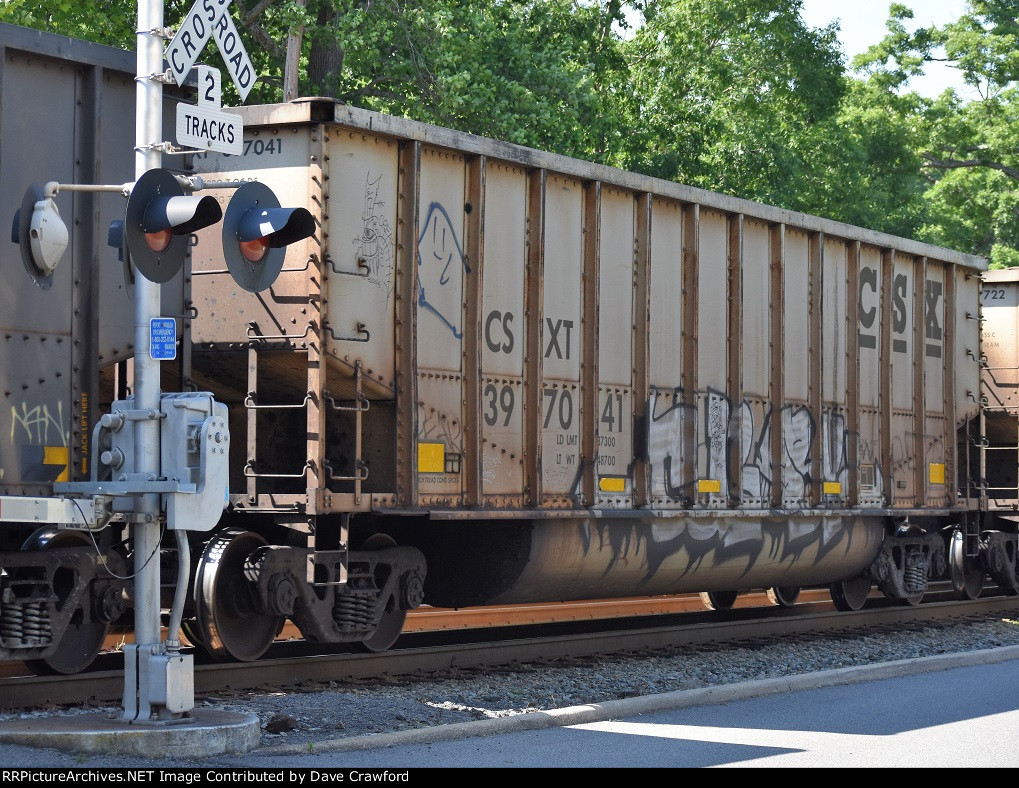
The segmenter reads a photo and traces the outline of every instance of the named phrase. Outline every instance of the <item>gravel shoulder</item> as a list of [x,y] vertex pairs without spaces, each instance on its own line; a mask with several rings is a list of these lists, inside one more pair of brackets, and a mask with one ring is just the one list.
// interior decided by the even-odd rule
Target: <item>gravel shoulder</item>
[[[395,677],[382,681],[313,683],[249,690],[196,697],[196,710],[233,711],[257,715],[261,728],[261,751],[295,751],[344,746],[371,747],[374,739],[380,746],[391,737],[379,736],[402,731],[433,731],[441,727],[627,699],[756,681],[794,677],[822,671],[1019,646],[1019,621],[993,619],[880,634],[827,636],[798,636],[759,647],[689,647],[518,665],[495,669],[449,670],[428,675]],[[119,708],[99,709],[95,707],[0,713],[0,720],[102,712],[119,717]]]

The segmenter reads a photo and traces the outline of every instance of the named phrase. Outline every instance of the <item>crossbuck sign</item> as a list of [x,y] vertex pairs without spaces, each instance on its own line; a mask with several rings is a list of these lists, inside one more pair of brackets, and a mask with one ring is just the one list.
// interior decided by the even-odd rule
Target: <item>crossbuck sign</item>
[[209,39],[214,37],[243,103],[255,80],[255,73],[253,67],[229,12],[230,0],[196,0],[165,51],[165,55],[174,79],[179,86],[183,84],[196,60]]

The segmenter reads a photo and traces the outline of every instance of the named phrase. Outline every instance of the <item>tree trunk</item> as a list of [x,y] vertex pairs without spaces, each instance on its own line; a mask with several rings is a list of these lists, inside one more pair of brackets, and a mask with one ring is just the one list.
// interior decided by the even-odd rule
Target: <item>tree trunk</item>
[[[284,73],[283,94],[284,102],[292,101],[299,96],[300,73],[299,69],[304,29],[301,24],[288,35]],[[303,9],[306,5],[306,0],[296,0],[297,5]]]
[[334,96],[338,95],[344,53],[339,38],[335,23],[337,13],[329,2],[320,5],[317,16],[318,34],[313,38],[310,49],[307,78],[309,87],[324,96]]

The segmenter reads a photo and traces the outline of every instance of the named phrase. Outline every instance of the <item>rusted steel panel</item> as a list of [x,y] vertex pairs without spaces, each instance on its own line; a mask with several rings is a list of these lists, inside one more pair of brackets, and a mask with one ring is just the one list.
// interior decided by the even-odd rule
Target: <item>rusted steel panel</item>
[[628,507],[632,505],[633,445],[633,341],[635,334],[634,281],[635,205],[632,193],[610,189],[602,191],[601,207],[600,262],[598,293],[598,395],[594,417],[588,420],[597,427],[597,506]]
[[417,310],[416,357],[418,388],[417,432],[419,503],[423,505],[459,505],[463,491],[464,415],[462,396],[462,343],[465,329],[464,308],[464,282],[471,269],[464,255],[465,221],[465,157],[452,152],[425,148],[421,159],[420,188],[421,211],[417,242]]
[[395,140],[349,130],[338,129],[330,135],[328,169],[330,185],[327,230],[329,242],[325,251],[332,280],[326,314],[331,333],[329,345],[331,354],[349,370],[360,360],[366,377],[385,389],[375,391],[375,397],[396,391],[393,346],[395,339],[395,274],[397,254],[399,147]]
[[541,419],[542,453],[541,464],[543,503],[554,506],[567,506],[581,475],[579,441],[582,420],[580,388],[581,357],[583,352],[581,331],[583,289],[579,285],[583,268],[583,219],[584,191],[581,181],[552,175],[546,180],[545,265],[542,287],[543,308],[541,326],[542,378]]
[[784,271],[786,267],[786,228],[784,224],[777,224],[770,227],[770,240],[771,250],[769,303],[771,343],[770,352],[769,408],[771,412],[768,426],[772,460],[769,481],[769,497],[772,505],[778,507],[783,505],[784,491],[783,486],[786,455],[783,437],[785,425],[783,359],[784,315],[785,305],[784,282]]
[[647,449],[650,483],[650,505],[659,508],[681,508],[683,496],[690,493],[683,491],[683,422],[690,417],[683,400],[682,381],[682,365],[684,314],[684,280],[681,274],[683,257],[683,214],[680,204],[670,201],[654,200],[650,252],[649,390],[647,412]]
[[824,478],[821,449],[821,436],[825,421],[822,394],[822,366],[824,357],[822,335],[823,300],[822,295],[822,277],[824,242],[823,234],[813,232],[809,237],[808,262],[808,314],[809,318],[807,347],[808,365],[808,408],[813,420],[808,451],[809,476],[808,481],[808,504],[812,506],[823,502],[824,491],[823,482]]
[[740,340],[742,348],[742,391],[739,407],[742,505],[754,508],[767,508],[770,502],[771,454],[770,428],[771,410],[770,396],[771,378],[771,320],[770,316],[771,286],[770,273],[771,253],[768,227],[760,222],[744,221],[742,329]]
[[728,290],[726,279],[728,252],[728,222],[725,214],[703,210],[699,214],[699,263],[696,295],[698,302],[696,337],[697,348],[696,377],[697,427],[696,482],[695,493],[697,505],[710,508],[722,508],[728,504],[728,466],[726,448],[732,404],[725,397],[729,340],[725,329],[726,323]]
[[[1019,269],[985,271],[980,294],[984,361],[980,397],[986,404],[983,420],[982,448],[981,452],[971,451],[962,459],[967,462],[958,475],[968,486],[971,496],[981,485],[986,487],[986,499],[993,508],[1016,509],[1019,505],[1019,434],[1016,429],[1019,412],[1019,293]],[[963,330],[977,322],[955,315]],[[968,391],[960,396],[957,390],[957,398],[965,397],[965,404],[973,406]],[[972,285],[972,280],[956,281],[961,286]],[[977,436],[968,435],[972,442]]]
[[482,280],[481,317],[481,406],[482,462],[481,485],[485,498],[495,505],[500,501],[505,505],[520,506],[524,505],[524,431],[525,427],[524,362],[528,328],[524,306],[527,259],[527,175],[523,169],[494,162],[487,165],[484,203],[475,208],[484,218],[484,250],[481,265]]
[[[481,487],[481,419],[480,410],[481,382],[481,289],[483,276],[484,212],[481,208],[485,203],[486,183],[486,157],[474,156],[467,160],[465,215],[465,236],[464,254],[467,265],[473,267],[475,275],[467,277],[464,283],[464,336],[462,346],[464,429],[463,505],[476,506],[480,503]],[[474,212],[475,204],[480,208]]]
[[[726,393],[729,403],[743,403],[743,350],[742,335],[743,313],[743,286],[744,216],[735,214],[729,220],[729,249],[727,265],[728,290],[727,299],[728,316],[727,325],[730,342],[728,356]],[[727,470],[729,482],[725,491],[728,498],[728,507],[740,506],[742,493],[742,458],[746,449],[742,430],[736,428],[738,423],[735,409],[731,409],[730,422],[730,434],[728,450],[729,458]]]
[[[317,245],[325,240],[332,246],[332,239],[324,239],[320,230],[315,237],[289,247],[279,276],[268,289],[260,293],[253,293],[239,286],[225,266],[220,225],[199,231],[191,262],[193,300],[199,315],[193,323],[193,339],[196,345],[242,348],[255,341],[263,348],[277,347],[304,351],[312,333],[314,316],[310,313],[308,300],[312,255],[318,253]],[[210,153],[196,157],[195,169],[207,179],[249,178],[263,182],[273,190],[283,205],[307,207],[321,227],[328,226],[324,215],[323,183],[312,178],[322,128],[314,124],[299,128],[270,127],[250,130],[245,139],[244,153],[238,156]],[[301,391],[305,390],[306,365],[300,364],[292,370],[292,383]],[[207,189],[226,209],[234,189]],[[209,361],[213,374],[218,363],[213,355]],[[196,377],[202,378],[201,364],[196,360]]]
[[524,492],[526,504],[537,506],[542,501],[542,430],[541,426],[543,391],[543,283],[545,252],[545,214],[547,173],[541,169],[530,171],[527,181],[527,257],[524,311],[526,327],[526,340],[524,394]]
[[861,312],[860,273],[862,266],[862,245],[858,240],[848,244],[846,307],[846,406],[845,412],[847,444],[846,448],[848,488],[847,500],[851,506],[860,503],[860,391],[859,387],[860,373],[860,342],[859,317]]
[[890,298],[891,316],[890,320],[891,338],[890,408],[891,412],[889,443],[891,465],[892,505],[910,508],[917,503],[916,476],[917,456],[916,452],[917,418],[923,411],[922,399],[915,402],[917,365],[922,362],[922,347],[917,346],[914,338],[915,312],[913,293],[919,283],[915,275],[915,261],[912,256],[895,254],[892,266]]
[[848,327],[852,321],[846,310],[856,304],[856,293],[850,282],[848,261],[850,249],[845,242],[825,237],[823,245],[823,265],[820,271],[821,282],[820,339],[816,352],[820,360],[821,411],[820,440],[822,500],[829,506],[843,505],[849,498],[850,438],[848,392],[850,386],[849,373],[856,370],[856,353],[849,349],[850,338],[856,338],[855,330],[851,336]]
[[683,285],[682,317],[683,321],[680,387],[684,417],[681,422],[682,435],[681,442],[682,452],[678,463],[681,475],[680,489],[684,506],[691,506],[695,501],[697,473],[696,460],[698,410],[697,406],[699,346],[698,342],[700,249],[700,209],[697,203],[683,207],[683,256],[681,274]]
[[810,243],[807,234],[789,227],[785,234],[781,313],[783,317],[782,348],[781,448],[782,452],[782,505],[788,507],[804,507],[812,504],[812,481],[815,477],[812,465],[812,451],[818,415],[810,408],[810,330],[811,324],[810,301]]
[[635,195],[636,225],[634,275],[633,398],[633,438],[634,442],[633,461],[633,505],[637,507],[647,507],[649,498],[649,471],[646,441],[645,437],[647,433],[650,362],[649,348],[651,244],[653,196],[649,194]]
[[883,506],[886,502],[884,495],[884,477],[888,470],[881,448],[881,437],[884,433],[882,391],[882,370],[887,361],[882,350],[882,327],[884,323],[882,305],[883,264],[879,249],[864,245],[860,251],[858,319],[857,339],[859,348],[857,420],[858,488],[857,504],[864,506]]
[[[954,366],[954,386],[955,426],[957,430],[976,419],[980,408],[979,403],[982,395],[980,359],[981,351],[981,280],[977,272],[954,267],[946,287],[946,293],[954,292],[954,298],[949,297],[945,302],[945,325],[955,329],[953,335],[932,324],[925,333],[926,341],[934,348],[939,346]],[[972,499],[980,495],[977,468],[970,468],[970,473],[965,478]],[[980,435],[970,432],[968,439],[971,445],[980,441]]]
[[[584,413],[596,413],[599,397],[599,368],[600,350],[599,346],[602,248],[601,236],[602,218],[602,190],[600,182],[586,184],[584,202],[583,301],[582,307],[585,318],[582,323],[581,408]],[[579,460],[581,467],[581,476],[573,497],[576,506],[589,505],[601,497],[598,493],[598,429],[593,419],[583,419],[581,427]]]
[[422,149],[421,143],[409,142],[400,147],[397,222],[397,268],[395,274],[395,359],[397,391],[396,416],[396,461],[395,500],[398,506],[413,507],[417,505],[419,475],[416,468],[419,458],[417,447],[418,384],[414,349],[418,314],[417,309],[416,242],[420,213],[420,172]]

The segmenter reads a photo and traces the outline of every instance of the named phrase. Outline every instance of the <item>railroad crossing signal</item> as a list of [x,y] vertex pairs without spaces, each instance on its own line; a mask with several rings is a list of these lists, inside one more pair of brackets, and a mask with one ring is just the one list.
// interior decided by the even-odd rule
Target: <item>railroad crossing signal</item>
[[109,245],[126,252],[141,273],[152,282],[166,283],[182,269],[192,234],[223,219],[222,234],[224,256],[230,273],[241,287],[251,292],[260,292],[273,284],[282,269],[286,246],[312,236],[316,223],[307,208],[282,207],[273,190],[261,182],[247,182],[235,190],[224,214],[217,199],[211,196],[186,196],[176,177],[166,169],[153,169],[144,173],[134,186],[128,201],[125,219],[112,222],[109,233]]
[[252,181],[239,187],[227,207],[223,223],[223,250],[228,268],[238,285],[251,292],[259,292],[271,286],[280,273],[284,260],[286,246],[309,237],[314,233],[315,220],[307,209],[281,207],[273,191],[263,183]]
[[121,233],[116,233],[117,223],[112,226],[110,234],[111,245],[118,246],[125,245],[132,261],[150,282],[164,283],[172,279],[183,266],[191,234],[220,220],[223,212],[217,200],[210,196],[185,196],[183,188],[172,173],[164,169],[153,169],[144,173],[136,182],[129,198]]
[[165,51],[164,55],[176,84],[182,85],[202,50],[211,37],[215,39],[224,61],[243,103],[255,81],[255,71],[241,40],[240,36],[229,13],[230,0],[196,0]]

